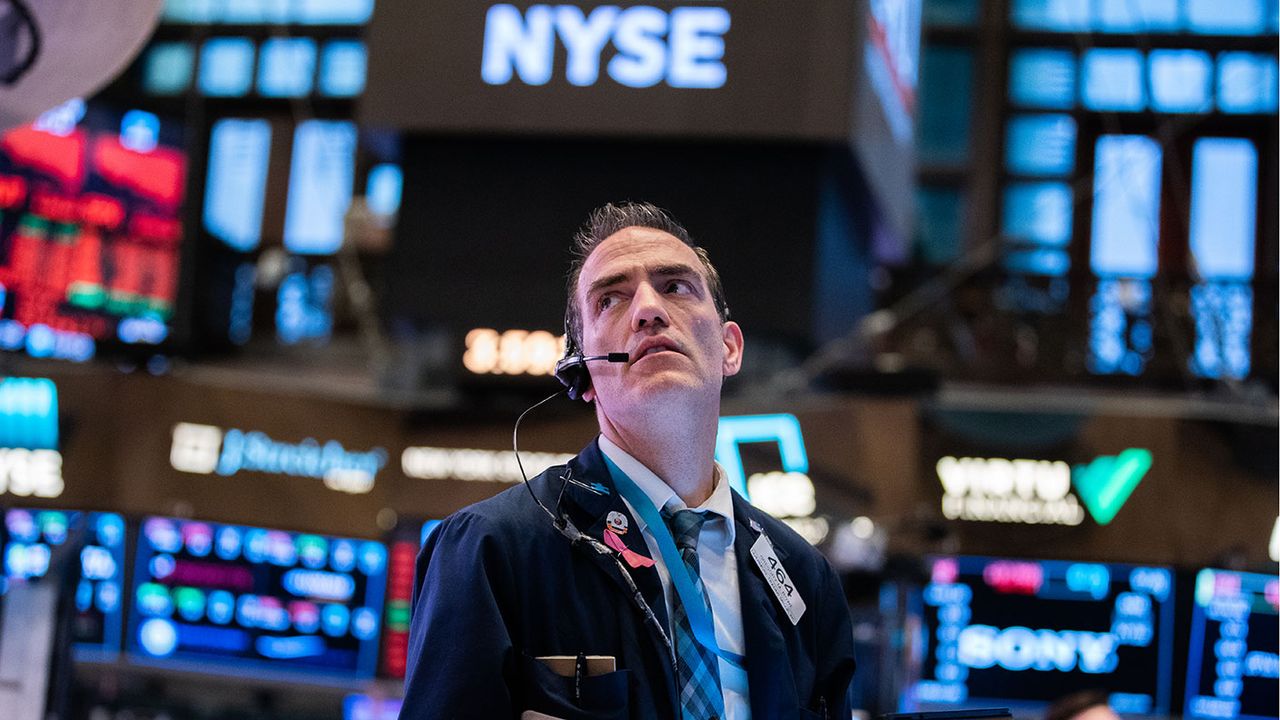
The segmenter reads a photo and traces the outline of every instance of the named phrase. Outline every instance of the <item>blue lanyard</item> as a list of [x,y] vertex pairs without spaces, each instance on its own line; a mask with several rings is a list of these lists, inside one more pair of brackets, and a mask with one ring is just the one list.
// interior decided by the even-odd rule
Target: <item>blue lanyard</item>
[[637,486],[633,480],[610,459],[606,455],[605,460],[615,484],[622,496],[642,518],[658,544],[658,548],[675,590],[679,595],[689,620],[691,628],[697,641],[720,658],[741,669],[745,669],[745,657],[720,648],[715,639],[713,620],[706,599],[696,588],[695,582],[683,560],[666,523],[649,497]]

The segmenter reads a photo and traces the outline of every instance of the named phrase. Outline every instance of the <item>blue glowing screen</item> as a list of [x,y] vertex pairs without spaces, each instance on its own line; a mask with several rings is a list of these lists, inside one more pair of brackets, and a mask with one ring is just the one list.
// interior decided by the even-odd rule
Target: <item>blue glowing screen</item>
[[1011,54],[1010,61],[1009,96],[1013,103],[1024,107],[1067,110],[1075,105],[1077,63],[1075,53],[1067,50],[1051,49],[1020,49]]
[[1005,187],[1002,220],[1003,233],[1006,237],[1024,242],[1043,245],[1064,246],[1069,242],[1072,228],[1072,194],[1069,184],[1060,182],[1036,182],[1032,183],[1012,183]]
[[1050,277],[1059,277],[1064,275],[1070,270],[1070,260],[1066,251],[1055,249],[1033,249],[1031,250],[1013,250],[1006,253],[1003,259],[1004,267],[1010,272],[1022,275],[1034,275]]
[[1195,33],[1214,35],[1254,35],[1266,32],[1268,23],[1266,2],[1262,0],[1186,0],[1186,10],[1189,30]]
[[288,252],[305,255],[333,254],[340,247],[343,236],[343,220],[352,196],[357,132],[354,123],[349,121],[308,120],[298,124],[295,131],[284,228],[284,244]]
[[1118,33],[1169,32],[1177,29],[1180,23],[1179,8],[1180,0],[1099,0],[1096,6],[1096,14],[1093,20],[1093,27],[1101,32]]
[[294,38],[274,37],[263,41],[261,47],[258,74],[258,93],[266,97],[303,97],[311,92],[316,63],[316,42],[311,38]]
[[1242,138],[1201,138],[1195,142],[1193,152],[1190,243],[1192,254],[1199,277],[1209,280],[1250,279],[1254,271],[1257,201],[1258,153],[1252,142]]
[[1150,280],[1134,279],[1101,279],[1089,303],[1090,320],[1089,351],[1086,362],[1087,369],[1093,374],[1138,376],[1144,371],[1153,354],[1152,289]]
[[372,13],[374,0],[166,0],[162,16],[163,21],[174,23],[199,24],[225,23],[230,24],[280,24],[293,23],[313,25],[359,25],[367,23]]
[[1241,52],[1226,52],[1219,56],[1217,80],[1218,106],[1223,113],[1274,113],[1277,108],[1277,59],[1273,56]]
[[362,93],[366,84],[367,62],[367,51],[363,42],[356,40],[334,40],[325,44],[321,54],[318,90],[323,95],[333,97],[355,97]]
[[1276,28],[1275,4],[1269,0],[1011,0],[1011,18],[1014,26],[1023,30],[1069,33],[1097,32],[1106,33],[1174,33],[1186,30],[1197,34],[1218,35],[1260,35]]
[[156,95],[175,95],[183,93],[190,87],[195,65],[195,54],[191,44],[184,42],[158,42],[151,45],[145,56],[143,74],[143,88],[145,92]]
[[81,577],[75,588],[75,619],[72,625],[74,647],[78,656],[112,656],[120,651],[122,630],[125,554],[125,522],[120,515],[112,513],[11,509],[4,513],[4,533],[0,537],[0,547],[3,551],[4,571],[0,584],[0,594],[13,582],[46,576],[55,552],[70,539],[82,538],[84,544],[79,553]]
[[334,272],[327,264],[313,266],[309,271],[304,266],[282,277],[277,293],[276,326],[277,337],[282,344],[290,345],[305,341],[316,342],[327,341],[333,329],[332,300],[334,285]]
[[1213,60],[1207,52],[1191,50],[1152,50],[1149,56],[1152,109],[1158,112],[1175,113],[1203,113],[1212,109],[1212,95]]
[[257,248],[261,238],[262,218],[271,140],[271,128],[269,120],[228,118],[216,121],[210,135],[210,153],[204,205],[204,225],[208,232],[236,251],[247,252]]
[[1156,273],[1158,262],[1159,210],[1162,152],[1158,143],[1150,137],[1135,135],[1106,135],[1099,137],[1095,149],[1094,197],[1092,223],[1091,266],[1095,275],[1149,278]]
[[1110,48],[1095,48],[1085,52],[1083,58],[1082,102],[1090,110],[1135,111],[1143,109],[1146,104],[1146,97],[1143,68],[1144,62],[1142,54],[1138,50]]
[[1192,614],[1184,717],[1197,720],[1260,720],[1277,717],[1280,692],[1280,650],[1277,639],[1280,628],[1277,621],[1280,605],[1280,580],[1277,575],[1207,569],[1198,572]]
[[1047,115],[1013,116],[1006,125],[1005,165],[1011,173],[1035,176],[1060,176],[1070,174],[1075,167],[1076,123],[1069,115]]
[[367,177],[366,190],[366,201],[370,210],[375,213],[385,216],[394,216],[399,210],[403,186],[403,175],[399,166],[391,163],[381,163],[371,168]]
[[1062,32],[1075,32],[1088,31],[1090,24],[1090,0],[1013,0],[1010,8],[1014,25],[1023,29]]
[[1207,282],[1194,285],[1190,290],[1190,305],[1195,327],[1195,343],[1192,357],[1188,360],[1188,367],[1196,376],[1214,379],[1245,379],[1251,370],[1251,352],[1250,343],[1253,324],[1253,288],[1248,282]]
[[158,517],[145,518],[138,544],[126,647],[135,661],[234,674],[251,674],[265,670],[293,671],[336,680],[372,678],[377,659],[387,568],[387,549],[379,542]]
[[224,37],[209,40],[201,48],[198,86],[202,93],[209,96],[222,97],[244,96],[252,87],[255,47],[253,41],[244,37]]
[[1173,573],[1169,568],[1080,562],[1015,560],[971,557],[947,557],[930,560],[930,580],[923,590],[924,637],[919,644],[920,679],[908,687],[902,703],[905,710],[1010,705],[1035,708],[1074,691],[1096,688],[1107,692],[1111,706],[1121,713],[1161,715],[1169,713],[1172,668],[1174,608]]
[[299,24],[322,25],[358,25],[367,23],[372,14],[375,0],[295,0],[293,17]]

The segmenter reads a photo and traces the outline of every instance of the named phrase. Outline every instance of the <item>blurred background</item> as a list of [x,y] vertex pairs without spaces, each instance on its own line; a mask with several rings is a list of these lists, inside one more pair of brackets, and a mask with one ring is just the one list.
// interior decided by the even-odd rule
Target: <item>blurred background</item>
[[[395,717],[401,695],[414,555],[436,520],[520,481],[509,438],[516,415],[557,388],[568,239],[593,206],[642,199],[670,209],[713,256],[746,339],[745,371],[727,384],[716,456],[738,490],[817,545],[844,577],[860,658],[853,691],[863,714],[1007,705],[1018,718],[1039,718],[1055,698],[1092,689],[1125,718],[1277,718],[1280,509],[1277,428],[1277,28],[1277,0],[892,0],[543,5],[429,0],[154,0],[145,3],[0,0],[0,682],[6,718],[376,720]],[[573,454],[597,432],[589,406],[560,399],[522,424],[521,457],[532,474]]]

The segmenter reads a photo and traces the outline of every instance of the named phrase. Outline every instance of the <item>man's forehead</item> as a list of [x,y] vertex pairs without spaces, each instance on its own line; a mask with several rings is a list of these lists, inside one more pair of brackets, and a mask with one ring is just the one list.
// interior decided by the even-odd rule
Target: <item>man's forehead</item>
[[684,242],[667,232],[648,227],[629,227],[612,234],[595,247],[584,263],[579,280],[579,288],[585,290],[605,275],[628,274],[639,271],[648,274],[677,274],[690,271],[700,276],[704,274],[701,263],[696,253]]

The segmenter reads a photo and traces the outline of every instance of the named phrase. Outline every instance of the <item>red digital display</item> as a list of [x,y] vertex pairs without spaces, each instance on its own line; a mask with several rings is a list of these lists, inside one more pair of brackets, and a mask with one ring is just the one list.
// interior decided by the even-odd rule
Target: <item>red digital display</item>
[[[125,320],[149,322],[148,342],[165,336],[175,308],[182,227],[181,216],[187,166],[176,124],[172,128],[151,114],[134,111],[123,114],[91,107],[78,112],[65,110],[52,122],[41,121],[0,135],[0,285],[4,293],[0,321],[16,321],[24,332],[40,324],[59,334],[80,334],[96,340],[117,339],[135,343],[120,327]],[[9,322],[6,337],[5,349],[16,349]]]
[[419,549],[416,543],[404,540],[391,543],[388,568],[387,602],[382,665],[384,675],[394,678],[404,678],[406,672],[408,637],[416,557]]

